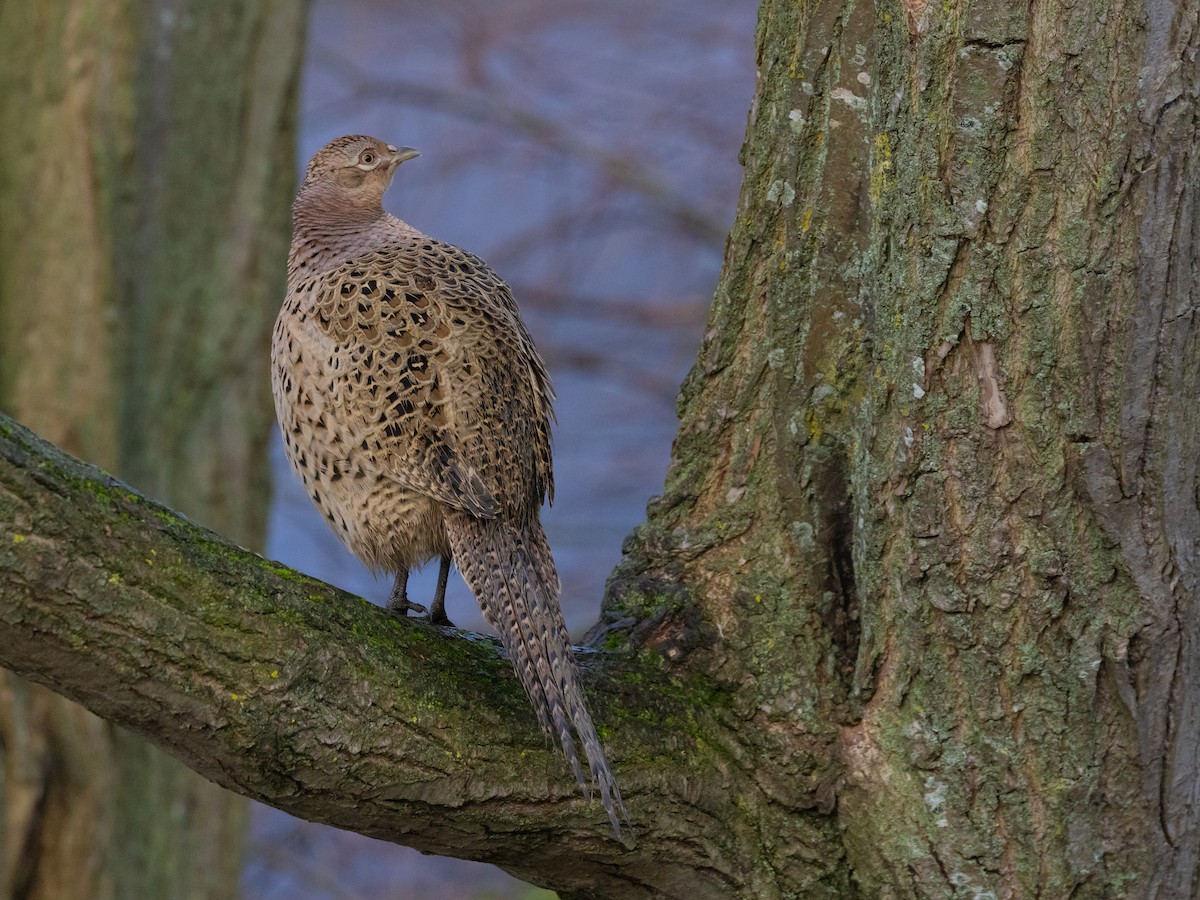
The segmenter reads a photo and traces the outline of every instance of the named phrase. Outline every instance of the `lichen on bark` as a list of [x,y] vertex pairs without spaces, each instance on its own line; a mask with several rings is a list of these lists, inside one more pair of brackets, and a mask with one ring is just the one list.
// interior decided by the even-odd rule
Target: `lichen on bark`
[[[1200,782],[1198,484],[1200,330],[1197,22],[1195,5],[928,3],[833,4],[766,0],[757,30],[759,81],[742,155],[747,175],[703,347],[680,395],[681,424],[666,485],[611,580],[585,677],[637,828],[618,847],[537,738],[528,710],[490,644],[459,644],[248,556],[119,490],[75,524],[91,552],[47,576],[34,558],[75,510],[22,525],[22,505],[62,500],[21,466],[0,467],[0,520],[23,528],[0,546],[0,572],[22,601],[0,608],[0,654],[149,733],[221,783],[308,816],[423,848],[492,860],[569,896],[1190,896],[1200,865],[1194,786]],[[163,627],[205,653],[103,640],[106,621]],[[73,653],[129,678],[80,682]],[[200,726],[182,730],[149,704],[186,705]],[[171,578],[150,571],[150,540],[170,543]],[[113,523],[117,547],[85,531],[88,519]],[[128,550],[131,567],[87,569]],[[47,584],[66,599],[47,605]],[[295,721],[301,701],[315,720]]]
[[951,4],[763,4],[758,37],[760,79],[743,155],[748,172],[704,346],[682,393],[680,431],[663,496],[652,503],[609,587],[607,619],[619,620],[629,591],[671,588],[703,637],[678,666],[705,669],[730,687],[735,707],[757,716],[745,739],[774,760],[800,747],[828,777],[845,855],[856,882],[870,896],[924,896],[966,890],[1022,895],[1188,892],[1197,861],[1177,840],[1196,828],[1178,774],[1197,771],[1188,733],[1198,698],[1171,690],[1195,672],[1195,462],[1177,449],[1200,439],[1192,397],[1198,386],[1195,265],[1196,9],[986,2]]

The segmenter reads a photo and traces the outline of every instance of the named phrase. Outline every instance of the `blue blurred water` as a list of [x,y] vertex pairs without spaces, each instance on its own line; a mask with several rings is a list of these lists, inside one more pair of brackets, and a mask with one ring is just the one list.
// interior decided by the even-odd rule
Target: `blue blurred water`
[[[482,255],[513,287],[535,341],[549,365],[558,396],[555,444],[556,502],[543,518],[562,575],[564,613],[576,636],[596,619],[605,578],[618,559],[622,539],[643,518],[646,499],[661,488],[675,427],[674,400],[700,339],[741,177],[737,156],[753,85],[754,2],[747,0],[661,0],[657,3],[530,0],[503,4],[472,0],[438,3],[357,1],[315,3],[301,101],[301,160],[339,134],[363,132],[420,149],[423,156],[402,166],[384,205],[416,227]],[[530,889],[490,867],[420,856],[413,851],[300,822],[270,809],[257,808],[244,884],[249,897],[517,897]],[[378,602],[385,598],[391,584],[373,578],[341,547],[286,468],[277,439],[272,448],[276,490],[269,525],[267,555]],[[472,597],[455,574],[446,597],[449,615],[460,626],[486,631]],[[428,569],[410,582],[413,599],[430,597],[436,572]]]

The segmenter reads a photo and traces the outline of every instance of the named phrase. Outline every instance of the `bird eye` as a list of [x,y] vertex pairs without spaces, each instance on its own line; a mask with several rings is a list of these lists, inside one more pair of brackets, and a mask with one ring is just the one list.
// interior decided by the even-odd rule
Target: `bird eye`
[[364,164],[370,164],[374,162],[376,158],[374,152],[368,150],[363,152],[360,157],[361,162]]

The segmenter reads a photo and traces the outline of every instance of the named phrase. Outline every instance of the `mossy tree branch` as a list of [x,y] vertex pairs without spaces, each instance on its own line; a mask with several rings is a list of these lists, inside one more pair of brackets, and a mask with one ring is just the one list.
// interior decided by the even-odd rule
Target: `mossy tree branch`
[[610,838],[601,811],[580,801],[492,644],[451,639],[257,560],[7,426],[0,428],[0,659],[164,744],[215,780],[299,814],[429,850],[491,861],[570,896],[1191,896],[1200,870],[1197,774],[1200,770],[1200,568],[1196,551],[1200,369],[1197,154],[1200,40],[1195,4],[856,3],[804,4],[764,0],[758,35],[759,82],[742,156],[748,172],[705,342],[680,397],[681,426],[667,483],[610,582],[603,628],[643,654],[589,659],[585,678],[636,828],[624,847]]
[[738,760],[735,731],[720,721],[721,706],[700,681],[673,679],[648,660],[597,654],[582,659],[586,682],[634,821],[623,845],[612,838],[603,809],[581,798],[560,756],[540,737],[533,714],[495,641],[477,636],[456,636],[420,622],[399,622],[376,606],[247,552],[47,444],[8,418],[0,419],[0,663],[160,745],[206,777],[232,790],[305,818],[432,852],[491,862],[568,895],[663,896],[728,896],[744,888],[747,817],[745,795],[755,789]]

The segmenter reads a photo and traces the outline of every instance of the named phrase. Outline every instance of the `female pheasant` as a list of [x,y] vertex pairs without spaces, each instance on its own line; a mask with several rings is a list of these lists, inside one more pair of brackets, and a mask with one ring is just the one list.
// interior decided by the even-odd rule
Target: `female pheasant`
[[396,573],[388,607],[400,614],[425,610],[407,598],[408,571],[439,556],[439,582],[430,612],[433,621],[446,623],[443,591],[453,559],[504,646],[545,731],[560,744],[581,787],[587,789],[575,743],[578,737],[615,833],[626,810],[586,707],[558,600],[559,580],[539,516],[540,505],[553,494],[550,424],[553,390],[507,285],[478,257],[429,237],[383,210],[382,198],[398,165],[419,154],[360,134],[331,141],[311,159],[293,206],[293,236],[288,265],[288,295],[275,324],[272,346],[273,392],[287,457],[316,505],[348,548],[375,571]]

